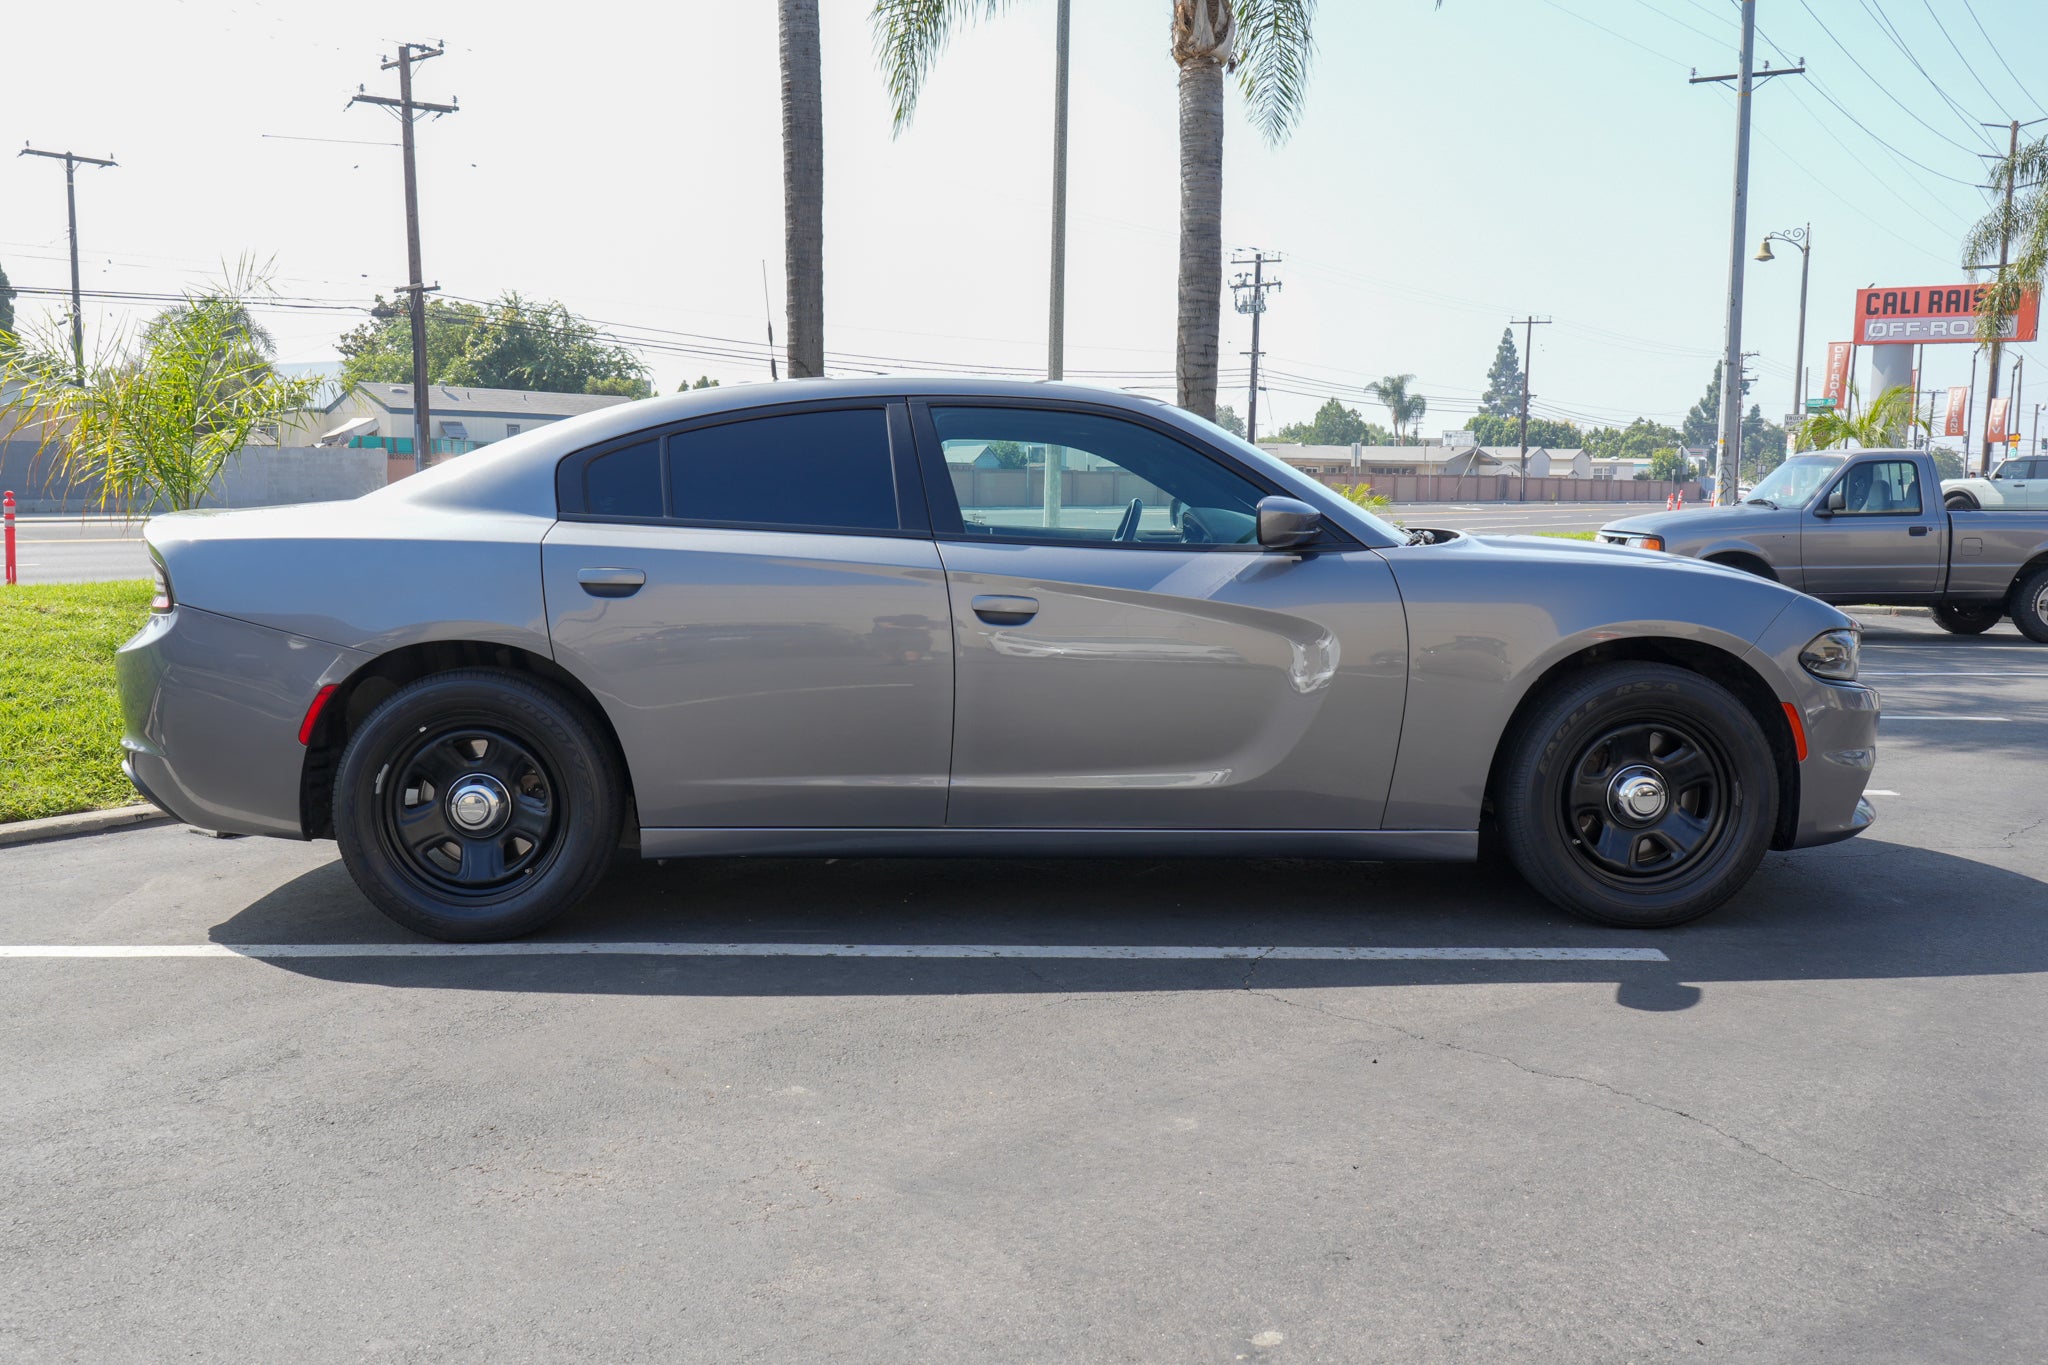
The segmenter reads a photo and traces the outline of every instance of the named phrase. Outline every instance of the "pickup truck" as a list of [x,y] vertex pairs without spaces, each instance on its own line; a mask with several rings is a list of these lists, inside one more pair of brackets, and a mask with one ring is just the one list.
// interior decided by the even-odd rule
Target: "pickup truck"
[[1609,523],[1596,534],[1599,542],[1695,557],[1776,580],[1833,604],[1916,605],[1932,607],[1936,623],[1955,634],[1980,634],[2008,615],[2028,638],[2048,645],[2048,510],[1965,510],[1944,505],[1939,473],[1924,452],[1880,449],[1797,454],[1762,479],[1742,504],[1645,515]]

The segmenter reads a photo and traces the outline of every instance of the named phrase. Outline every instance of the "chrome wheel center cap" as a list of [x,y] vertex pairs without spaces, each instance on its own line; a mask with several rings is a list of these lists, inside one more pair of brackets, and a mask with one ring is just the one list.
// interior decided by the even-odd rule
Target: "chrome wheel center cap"
[[487,834],[502,823],[509,802],[504,787],[495,779],[481,774],[461,778],[452,788],[447,799],[448,816],[456,828],[468,834]]
[[1650,823],[1664,814],[1668,803],[1668,793],[1663,778],[1652,770],[1642,767],[1631,767],[1616,775],[1610,787],[1608,802],[1615,817],[1625,823],[1638,825]]

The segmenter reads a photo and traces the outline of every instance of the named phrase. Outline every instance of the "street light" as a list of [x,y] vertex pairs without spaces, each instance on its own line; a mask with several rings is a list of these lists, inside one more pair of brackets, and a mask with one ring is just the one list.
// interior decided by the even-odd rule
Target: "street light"
[[[1774,240],[1785,241],[1802,251],[1802,263],[1798,330],[1795,357],[1795,390],[1793,411],[1796,416],[1804,416],[1804,378],[1803,355],[1807,300],[1807,289],[1810,261],[1810,225],[1766,234],[1754,259],[1766,263],[1774,259],[1770,244]],[[1787,432],[1787,456],[1791,454],[1795,438],[1792,432]]]

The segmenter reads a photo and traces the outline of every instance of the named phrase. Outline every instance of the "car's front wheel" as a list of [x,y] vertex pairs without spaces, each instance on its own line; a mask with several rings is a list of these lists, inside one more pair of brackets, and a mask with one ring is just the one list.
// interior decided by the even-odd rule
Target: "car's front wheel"
[[1543,697],[1511,736],[1497,779],[1494,806],[1503,842],[1514,865],[1534,889],[1563,908],[1599,922],[1628,927],[1668,927],[1705,915],[1735,894],[1751,876],[1766,851],[1775,817],[1777,787],[1772,749],[1757,721],[1732,693],[1698,674],[1661,663],[1606,665],[1571,678]]
[[2001,607],[1993,605],[1942,603],[1933,607],[1932,615],[1937,625],[1947,632],[1962,635],[1977,635],[1989,630],[2003,618],[2004,613]]
[[428,676],[398,690],[365,719],[348,741],[337,772],[334,799],[335,830],[344,862],[360,888],[390,918],[419,933],[445,940],[486,942],[536,931],[581,899],[607,870],[618,843],[622,801],[610,749],[580,708],[552,687],[521,674],[475,668]]
[[1954,491],[1945,496],[1945,507],[1951,511],[1960,511],[1981,510],[1978,500],[1968,492]]

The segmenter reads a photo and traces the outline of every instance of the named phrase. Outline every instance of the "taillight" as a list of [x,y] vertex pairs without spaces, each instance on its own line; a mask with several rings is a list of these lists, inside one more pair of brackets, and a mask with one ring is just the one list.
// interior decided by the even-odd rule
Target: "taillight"
[[175,602],[167,572],[162,564],[153,560],[153,593],[150,608],[153,613],[167,613],[174,609]]

